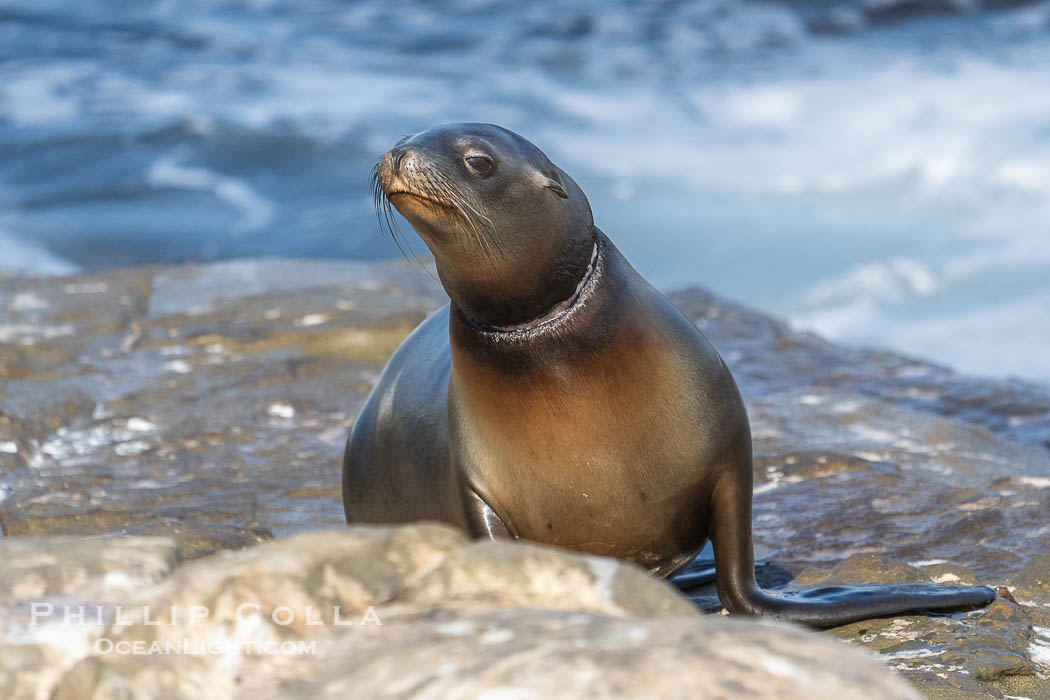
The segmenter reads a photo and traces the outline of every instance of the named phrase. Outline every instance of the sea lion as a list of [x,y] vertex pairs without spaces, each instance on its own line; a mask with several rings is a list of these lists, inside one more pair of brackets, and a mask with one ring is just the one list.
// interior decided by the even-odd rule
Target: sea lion
[[752,541],[752,455],[748,415],[727,365],[700,331],[633,269],[593,220],[589,202],[577,183],[525,138],[492,124],[451,124],[404,138],[375,166],[374,185],[378,204],[396,207],[428,245],[451,303],[425,320],[393,354],[352,429],[344,457],[343,502],[348,523],[397,523],[425,519],[449,522],[477,537],[520,538],[636,562],[656,575],[667,576],[692,559],[710,537],[714,549],[717,587],[722,604],[732,613],[767,615],[823,627],[900,612],[986,604],[996,595],[990,588],[926,584],[823,587],[774,596],[756,585]]

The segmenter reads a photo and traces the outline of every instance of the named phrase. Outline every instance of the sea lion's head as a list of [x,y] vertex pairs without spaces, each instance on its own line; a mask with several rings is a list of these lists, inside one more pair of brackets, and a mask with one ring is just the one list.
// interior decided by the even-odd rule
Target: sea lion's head
[[593,220],[588,200],[577,184],[532,143],[512,132],[491,124],[445,124],[403,139],[379,160],[375,173],[376,204],[391,203],[418,232],[434,256],[439,276],[454,305],[473,322],[484,326],[507,327],[535,320],[572,297],[589,268],[595,244]]

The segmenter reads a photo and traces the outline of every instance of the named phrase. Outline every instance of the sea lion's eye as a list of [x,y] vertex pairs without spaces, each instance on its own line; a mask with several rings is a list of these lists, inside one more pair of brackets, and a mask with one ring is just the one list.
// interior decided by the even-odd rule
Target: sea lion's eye
[[492,162],[489,158],[482,156],[467,156],[465,161],[469,168],[478,174],[485,175],[489,173],[493,166]]

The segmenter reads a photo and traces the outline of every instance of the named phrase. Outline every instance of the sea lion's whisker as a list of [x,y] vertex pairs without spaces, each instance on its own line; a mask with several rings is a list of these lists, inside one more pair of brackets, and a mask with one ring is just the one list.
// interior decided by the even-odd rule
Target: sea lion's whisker
[[412,248],[407,238],[397,223],[393,205],[380,182],[377,163],[372,169],[373,202],[381,232],[387,231],[397,246],[402,256],[407,260],[414,260],[431,277],[438,281],[434,274]]
[[415,259],[419,261],[399,226],[389,195],[399,193],[413,195],[435,205],[435,212],[439,211],[442,216],[459,219],[465,224],[473,241],[484,260],[492,265],[504,257],[497,236],[487,234],[495,234],[495,228],[491,219],[482,213],[482,208],[475,199],[465,192],[446,174],[429,163],[412,160],[404,164],[399,179],[408,187],[388,193],[380,179],[379,162],[372,168],[371,179],[373,191],[373,201],[381,229],[388,231],[403,256],[408,259],[407,248]]
[[469,226],[476,242],[487,259],[498,258],[503,256],[493,254],[500,252],[494,248],[494,241],[498,241],[498,237],[493,235],[486,237],[478,227],[478,221],[483,222],[491,234],[495,232],[494,226],[490,218],[482,214],[477,205],[457,187],[444,173],[434,170],[433,174],[443,188],[445,194],[444,199],[457,209],[460,215]]
[[444,174],[432,167],[426,167],[420,171],[421,179],[420,184],[422,190],[437,202],[451,208],[469,227],[473,239],[485,259],[489,260],[493,257],[491,244],[477,227],[476,220],[476,210],[459,190],[448,179]]
[[[411,249],[393,214],[393,207],[383,188],[379,178],[378,163],[372,169],[373,202],[381,232],[387,230],[402,256],[407,260],[411,259],[404,247]],[[413,251],[412,257],[422,264]]]

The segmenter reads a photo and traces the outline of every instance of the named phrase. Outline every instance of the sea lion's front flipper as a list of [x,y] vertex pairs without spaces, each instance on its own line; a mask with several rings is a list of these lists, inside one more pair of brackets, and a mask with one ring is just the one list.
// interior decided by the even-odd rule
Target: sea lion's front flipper
[[494,539],[501,538],[514,538],[513,534],[497,513],[472,489],[467,489],[465,507],[468,525],[471,533],[474,537]]
[[985,586],[952,586],[937,584],[879,584],[817,587],[770,594],[759,588],[755,579],[751,524],[751,484],[749,479],[735,478],[741,471],[734,469],[727,472],[713,491],[709,531],[715,552],[717,588],[720,600],[729,612],[767,616],[817,627],[832,627],[860,620],[904,613],[983,606],[995,599],[995,591]]

